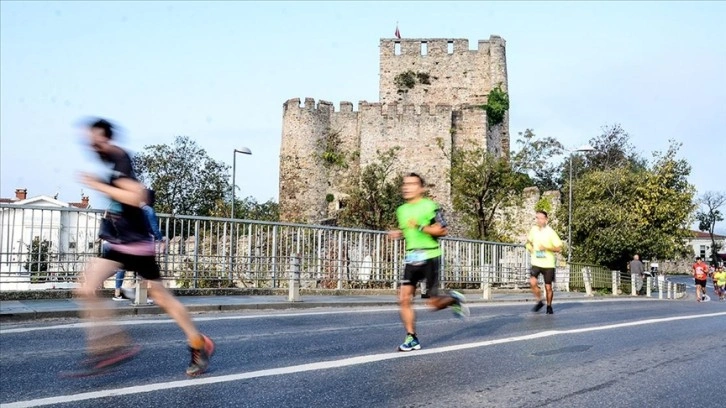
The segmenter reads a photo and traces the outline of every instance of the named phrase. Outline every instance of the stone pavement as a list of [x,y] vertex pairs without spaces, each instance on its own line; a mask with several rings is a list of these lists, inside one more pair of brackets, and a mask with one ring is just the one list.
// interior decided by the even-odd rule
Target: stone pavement
[[[289,302],[286,296],[268,295],[188,296],[176,296],[192,313],[263,309],[274,310],[331,307],[392,306],[396,306],[396,297],[392,294],[380,295],[301,295],[301,302]],[[9,300],[0,301],[0,321],[18,321],[51,318],[78,318],[81,308],[77,298],[57,299]],[[118,315],[154,315],[165,313],[156,305],[136,305],[129,301],[115,301],[108,297],[103,301],[103,307],[115,310]],[[533,302],[532,294],[524,291],[505,293],[494,293],[491,300],[483,300],[481,292],[465,291],[468,303]],[[555,292],[555,303],[560,300],[579,301],[590,301],[610,299],[637,299],[630,296],[588,296],[581,292]],[[416,297],[415,304],[421,305],[426,300]],[[643,300],[648,298],[638,297]]]

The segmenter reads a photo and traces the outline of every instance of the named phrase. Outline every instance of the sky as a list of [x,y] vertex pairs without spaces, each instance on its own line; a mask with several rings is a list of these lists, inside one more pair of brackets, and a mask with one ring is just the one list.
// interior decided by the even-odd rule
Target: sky
[[632,143],[645,157],[667,148],[670,139],[683,143],[679,156],[689,160],[693,169],[689,178],[700,194],[709,190],[726,191],[723,157],[726,147],[726,27],[726,2],[432,2],[172,2],[41,2],[1,1],[0,10],[0,197],[13,197],[16,188],[27,188],[29,196],[58,194],[62,201],[80,201],[81,193],[89,194],[94,208],[104,207],[105,198],[82,187],[75,175],[80,171],[99,171],[100,167],[84,146],[74,125],[82,116],[103,116],[119,122],[125,130],[121,143],[135,153],[152,144],[171,143],[177,135],[190,136],[215,159],[232,164],[234,148],[249,147],[253,155],[238,155],[236,180],[241,196],[254,196],[259,202],[278,198],[279,155],[283,104],[287,99],[309,97],[335,102],[378,101],[379,38],[393,38],[397,23],[403,38],[467,38],[474,49],[478,40],[498,35],[506,39],[512,139],[529,127],[538,135],[556,137],[569,148],[577,148],[601,132],[602,127],[618,123],[630,134]]

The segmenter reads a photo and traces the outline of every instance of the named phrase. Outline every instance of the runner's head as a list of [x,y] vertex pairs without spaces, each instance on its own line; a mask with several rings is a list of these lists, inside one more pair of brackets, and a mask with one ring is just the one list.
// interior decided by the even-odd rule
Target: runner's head
[[539,227],[543,227],[547,225],[548,219],[548,215],[546,211],[542,210],[538,210],[535,217],[536,219],[536,223]]
[[105,160],[108,156],[109,153],[113,148],[110,142],[113,137],[113,125],[105,119],[96,119],[88,124],[88,130],[87,132],[91,148],[98,154],[100,158]]
[[425,184],[423,178],[419,175],[415,173],[408,173],[403,177],[402,186],[402,192],[403,198],[407,201],[412,201],[423,197]]

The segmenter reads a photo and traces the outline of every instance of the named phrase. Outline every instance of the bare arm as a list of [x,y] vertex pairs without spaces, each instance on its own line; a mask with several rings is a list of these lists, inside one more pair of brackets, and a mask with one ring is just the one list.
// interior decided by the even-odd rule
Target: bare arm
[[90,188],[107,195],[112,199],[120,203],[132,206],[140,207],[142,201],[146,200],[146,194],[142,184],[129,178],[122,178],[115,180],[113,185],[108,184],[88,174],[81,175],[81,182]]

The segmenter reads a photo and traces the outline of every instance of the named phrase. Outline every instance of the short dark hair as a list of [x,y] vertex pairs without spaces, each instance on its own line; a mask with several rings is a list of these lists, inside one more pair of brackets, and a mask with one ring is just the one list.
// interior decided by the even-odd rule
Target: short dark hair
[[546,219],[547,217],[548,219],[548,213],[544,210],[537,210],[536,213],[540,213],[544,215]]
[[109,139],[113,139],[113,130],[114,126],[108,121],[104,119],[95,119],[88,125],[92,129],[100,129],[104,131],[104,136]]
[[404,179],[406,177],[411,177],[418,178],[421,186],[424,186],[425,184],[424,179],[418,174],[414,172],[411,172],[404,175]]
[[696,257],[697,262],[698,261],[701,260],[701,259],[700,255],[699,257]]

